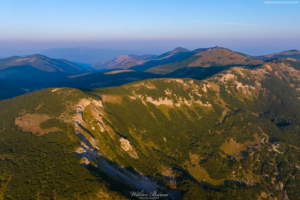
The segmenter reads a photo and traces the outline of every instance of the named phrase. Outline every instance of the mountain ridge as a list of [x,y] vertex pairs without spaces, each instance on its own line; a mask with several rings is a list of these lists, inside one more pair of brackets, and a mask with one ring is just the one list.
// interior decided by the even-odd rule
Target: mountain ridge
[[176,62],[163,65],[156,66],[145,71],[146,72],[161,74],[167,74],[179,69],[189,67],[204,67],[204,68],[212,66],[216,66],[245,65],[258,65],[263,63],[263,61],[261,60],[252,60],[252,59],[242,55],[243,54],[233,52],[233,51],[223,48],[217,46],[212,48],[202,49],[198,52],[192,55],[192,56]]
[[[171,51],[157,56],[152,56],[148,55],[138,56],[130,54],[112,59],[105,62],[111,69],[107,69],[101,70],[103,73],[116,70],[119,75],[115,76],[116,80],[109,80],[106,78],[114,76],[107,76],[97,73],[93,75],[85,75],[80,78],[76,78],[77,84],[71,82],[67,77],[75,75],[91,73],[94,69],[87,66],[81,67],[64,59],[57,60],[38,54],[22,57],[13,57],[5,58],[0,60],[0,78],[9,84],[16,86],[15,89],[22,88],[27,91],[31,91],[52,86],[73,86],[77,88],[82,84],[82,87],[111,86],[118,86],[130,82],[147,78],[171,77],[176,78],[182,78],[186,77],[193,78],[200,80],[233,66],[253,67],[264,63],[245,54],[234,52],[228,49],[217,46],[209,48],[201,48],[191,51],[182,47],[178,47]],[[122,74],[122,69],[128,69],[127,74]],[[267,60],[263,58],[266,62],[274,58],[270,56]],[[297,49],[291,52],[298,52]],[[38,81],[35,84],[32,80]],[[149,72],[157,74],[153,75]],[[86,78],[91,80],[83,80]],[[133,73],[134,70],[138,73]]]
[[92,65],[101,62],[103,62],[109,59],[119,56],[136,53],[135,51],[131,50],[118,50],[106,49],[102,49],[83,47],[76,47],[72,48],[57,48],[45,50],[41,52],[41,54],[54,58],[59,59],[64,58],[73,62],[84,63]]
[[[126,69],[131,67],[135,65],[138,65],[143,63],[143,60],[147,60],[147,59],[152,57],[154,55],[147,54],[139,56],[134,54],[128,54],[130,55],[125,55],[119,56],[115,58],[99,63],[92,65],[92,69],[93,68],[97,70],[102,69],[117,69],[121,68],[122,69]],[[132,63],[127,63],[130,62]]]
[[276,58],[293,58],[299,60],[300,60],[300,50],[294,49],[293,50],[289,50],[281,52],[265,55],[259,56],[250,56],[251,58],[256,59],[261,59],[268,60]]
[[80,74],[90,72],[91,70],[74,64],[64,59],[59,60],[50,58],[43,55],[37,54],[33,54],[35,55],[20,57],[16,56],[0,59],[0,79],[4,81],[9,84],[16,86],[18,88],[22,88],[25,90],[31,91],[43,88],[48,87],[50,83],[66,77],[72,75]]
[[[10,67],[23,66],[30,66],[36,68],[36,69],[48,72],[54,72],[58,71],[73,72],[84,71],[85,69],[68,61],[64,59],[56,60],[58,59],[51,59],[43,55],[39,54],[33,54],[35,55],[28,56],[18,57],[20,56],[15,56],[2,59],[0,59],[0,70],[6,69]],[[64,70],[64,65],[66,66]]]

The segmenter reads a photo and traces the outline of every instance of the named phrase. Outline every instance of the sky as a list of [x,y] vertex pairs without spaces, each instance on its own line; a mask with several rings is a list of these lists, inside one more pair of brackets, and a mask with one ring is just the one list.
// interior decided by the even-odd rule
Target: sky
[[181,46],[191,50],[204,47],[220,46],[252,55],[258,55],[293,49],[300,49],[300,1],[273,1],[251,0],[216,0],[212,1],[206,0],[63,0],[0,0],[0,52],[13,50],[30,51],[37,51],[52,48],[67,48],[81,46],[93,48],[112,49],[145,50],[161,52]]

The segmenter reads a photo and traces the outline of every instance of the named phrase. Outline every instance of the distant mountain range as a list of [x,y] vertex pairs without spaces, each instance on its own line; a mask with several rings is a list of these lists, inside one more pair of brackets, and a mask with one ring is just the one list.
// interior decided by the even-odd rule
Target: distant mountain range
[[[22,93],[53,86],[58,87],[93,88],[100,87],[117,86],[134,81],[152,78],[185,78],[187,77],[201,80],[213,75],[232,66],[253,67],[261,65],[266,61],[281,57],[292,57],[297,59],[300,54],[300,50],[293,50],[262,56],[250,56],[242,53],[234,52],[228,49],[216,46],[211,48],[201,48],[191,51],[181,47],[157,56],[148,54],[142,55],[128,54],[120,56],[92,65],[93,67],[85,66],[62,59],[53,59],[40,54],[20,57],[16,56],[0,59],[0,79],[11,88],[16,91],[11,93],[12,95],[2,95],[1,99],[12,97]],[[84,48],[73,48],[71,49],[61,49],[57,51],[52,51],[52,53],[57,53],[62,52],[61,58],[65,55],[78,55],[79,52],[83,55],[90,55],[90,51],[95,56],[102,51]],[[116,71],[108,73],[110,71]]]
[[99,63],[92,65],[91,67],[97,70],[106,69],[117,69],[121,68],[122,69],[126,69],[136,65],[140,65],[146,62],[146,60],[151,58],[154,56],[149,54],[139,56],[134,54],[128,54],[130,55],[125,55],[119,56],[115,58]]
[[293,58],[299,60],[300,60],[300,51],[295,49],[296,50],[290,50],[282,52],[266,55],[260,56],[249,56],[253,59],[259,59],[268,60],[276,58]]
[[233,66],[231,65],[239,66],[244,65],[242,66],[249,65],[258,65],[263,63],[263,60],[253,60],[238,53],[234,52],[230,50],[219,47],[214,47],[214,48],[195,50],[193,55],[187,58],[174,62],[162,65],[156,66],[147,70],[144,72],[148,72],[158,74],[167,74],[183,68],[192,67],[203,67],[205,68],[213,66],[213,67],[222,66]]
[[132,70],[139,71],[143,71],[154,66],[174,62],[188,57],[192,55],[196,52],[180,47],[177,48],[171,51],[157,56],[149,55],[144,55],[140,56],[134,55],[125,55],[121,56],[108,60],[104,62],[98,63],[92,66],[93,68],[97,70],[102,69],[126,69],[131,68]]
[[180,47],[177,48],[171,51],[165,53],[158,56],[156,56],[144,63],[143,64],[131,67],[130,69],[138,71],[144,71],[152,67],[164,64],[175,62],[189,57],[196,53],[196,52]]
[[34,54],[36,55],[20,57],[16,56],[0,59],[0,79],[13,86],[20,89],[22,88],[26,92],[47,87],[49,83],[53,82],[71,75],[81,74],[91,71],[87,69],[74,64],[66,60],[62,59],[61,60],[53,59],[47,57],[39,54]]
[[[280,57],[283,58],[288,58],[286,57],[294,58],[300,61],[300,50],[295,50],[285,51],[283,52],[260,56],[249,56],[249,55],[237,52],[234,52],[229,49],[218,47],[206,48],[201,48],[191,51],[185,48],[179,47],[169,52],[156,56],[148,57],[148,55],[139,56],[135,55],[125,55],[119,56],[109,60],[99,63],[95,64],[91,67],[97,70],[102,69],[126,69],[130,68],[131,70],[140,71],[144,71],[153,67],[158,67],[150,70],[152,73],[159,68],[168,68],[168,66],[159,66],[169,64],[173,66],[170,68],[182,68],[182,66],[187,64],[185,62],[189,63],[188,67],[202,66],[203,67],[208,66],[227,65],[233,64],[238,65],[240,64],[245,65],[247,61],[249,65],[254,65],[262,61],[250,61],[253,60],[269,60]],[[213,55],[211,51],[219,51],[217,52],[213,52]],[[164,73],[170,72],[168,70]],[[205,57],[201,59],[200,57]],[[190,63],[192,61],[195,63]],[[173,63],[177,61],[177,63]],[[194,61],[192,60],[197,59]]]
[[63,58],[71,61],[74,62],[86,64],[90,64],[90,65],[105,61],[116,57],[119,56],[136,53],[134,51],[130,50],[116,50],[102,49],[98,49],[82,47],[78,47],[74,48],[57,48],[45,50],[40,53],[42,54],[49,57],[57,59],[61,59]]
[[[254,66],[260,65],[265,61],[261,60],[254,60],[243,55],[221,47],[203,48],[192,51],[180,47],[159,56],[153,56],[145,60],[141,60],[142,64],[128,68],[128,67],[121,68],[126,64],[126,61],[133,60],[129,55],[121,56],[99,64],[104,68],[113,70],[120,69],[124,69],[108,73],[89,73],[78,76],[71,76],[61,80],[50,86],[56,87],[93,88],[115,86],[119,86],[126,83],[152,78],[185,78],[187,77],[201,80],[228,68],[235,66],[253,67]],[[158,65],[162,63],[168,63],[163,65]],[[155,65],[154,68],[150,66]],[[95,69],[96,65],[93,66]]]
[[38,54],[34,54],[36,55],[22,57],[16,56],[5,58],[0,60],[0,70],[2,70],[14,67],[25,66],[29,66],[42,71],[49,72],[57,72],[76,73],[81,73],[81,72],[86,70],[85,68],[81,67],[70,62],[64,59],[58,59],[60,60],[49,58],[48,57]]

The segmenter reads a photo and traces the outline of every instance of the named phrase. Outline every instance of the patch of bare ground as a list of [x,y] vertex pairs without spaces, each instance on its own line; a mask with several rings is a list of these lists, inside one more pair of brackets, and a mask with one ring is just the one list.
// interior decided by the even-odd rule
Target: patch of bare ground
[[85,74],[76,75],[68,76],[68,78],[75,78],[83,76],[84,76],[92,73],[83,73]]
[[21,113],[20,111],[18,115],[20,116],[24,116],[26,113],[26,111],[24,109]]
[[133,72],[136,70],[117,70],[113,71],[105,73],[103,74],[115,74],[127,72]]
[[243,144],[238,143],[232,138],[231,137],[228,143],[227,139],[222,145],[220,148],[227,154],[230,155],[237,157],[237,158],[242,157],[241,152],[241,151],[245,150],[247,145],[251,144],[253,142],[246,142]]
[[[137,88],[143,86],[147,87],[149,89],[156,89],[156,87],[149,81],[145,81],[137,83],[133,84],[126,85],[122,86],[127,89],[132,88]],[[158,78],[157,80],[159,80]]]
[[128,140],[124,138],[120,138],[121,148],[127,152],[128,152],[128,154],[132,157],[136,159],[138,159],[138,156],[136,152],[132,146],[130,144],[129,140]]
[[169,78],[164,81],[166,82],[175,82],[179,83],[184,90],[186,90],[190,88],[192,88],[193,84],[194,86],[193,82],[189,81],[185,81],[181,79],[173,78]]
[[238,159],[242,159],[243,157],[241,153],[241,151],[246,150],[246,146],[251,145],[255,143],[259,142],[261,137],[256,133],[256,134],[252,135],[255,137],[255,141],[254,142],[250,141],[246,141],[245,143],[241,144],[242,143],[238,143],[232,138],[231,137],[228,143],[227,139],[222,145],[220,148],[227,154],[236,157]]
[[[261,131],[264,136],[269,137],[261,128],[262,127],[258,127],[260,131]],[[258,135],[254,135],[254,136],[256,139],[256,141],[259,141]]]
[[146,96],[146,101],[151,103],[157,106],[161,105],[172,106],[173,106],[173,101],[171,99],[165,98],[160,97],[158,100],[155,100],[151,97]]
[[[88,159],[84,157],[83,156],[80,160],[80,164],[84,165],[88,165],[89,163]],[[82,149],[80,149],[76,152],[79,153],[83,153]]]
[[160,167],[162,168],[161,171],[162,169],[161,173],[164,177],[165,181],[167,181],[172,189],[176,189],[177,187],[176,176],[171,168],[168,168],[164,166]]
[[273,71],[270,65],[266,64],[263,66],[265,67],[270,71],[272,72]]
[[213,179],[210,177],[208,172],[202,167],[199,164],[202,158],[199,156],[195,154],[191,154],[190,152],[190,161],[191,162],[187,161],[183,164],[187,165],[187,168],[189,172],[197,181],[201,182],[203,181],[212,184],[216,186],[221,184],[223,183],[225,179],[217,180]]
[[51,92],[55,92],[61,89],[62,88],[55,88],[51,90]]
[[3,156],[0,156],[0,161],[6,160],[13,161],[14,159],[14,157],[5,155],[1,155]]
[[44,103],[40,104],[34,109],[36,110],[40,109],[44,104]]
[[58,128],[54,127],[47,129],[41,129],[40,124],[52,118],[47,115],[43,114],[26,114],[26,115],[16,118],[15,119],[15,125],[16,125],[22,129],[22,130],[27,132],[38,133],[41,135],[43,135],[52,132],[56,132],[60,130]]
[[108,102],[118,103],[121,104],[122,102],[122,96],[116,95],[101,95],[101,100],[102,98],[103,103]]

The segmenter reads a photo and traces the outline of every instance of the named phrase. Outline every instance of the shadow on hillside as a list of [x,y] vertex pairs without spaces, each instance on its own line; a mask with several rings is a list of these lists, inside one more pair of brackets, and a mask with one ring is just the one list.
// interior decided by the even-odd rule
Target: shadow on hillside
[[150,68],[160,65],[168,64],[174,62],[185,59],[193,55],[198,52],[184,52],[177,54],[168,58],[160,60],[151,60],[141,65],[134,66],[128,69],[133,70],[140,72],[144,71]]
[[135,189],[123,183],[112,178],[108,175],[100,170],[96,167],[90,164],[87,167],[87,168],[95,177],[99,182],[102,182],[103,180],[108,183],[110,184],[107,186],[110,190],[115,191],[119,193],[127,198],[134,199],[138,199],[131,196],[130,195],[130,191],[136,191]]
[[251,65],[247,66],[243,65],[229,65],[225,66],[213,66],[205,68],[206,67],[190,67],[182,68],[170,73],[165,75],[164,78],[192,78],[198,80],[203,80],[213,76],[221,72],[229,69],[233,67],[242,67],[248,69],[255,69],[261,66],[262,65]]
[[223,184],[217,185],[216,186],[207,182],[203,181],[200,182],[200,185],[205,189],[209,189],[219,191],[223,189],[228,187],[229,189],[233,184],[235,188],[244,188],[248,187],[246,183],[233,180],[228,179],[226,180],[225,180]]

